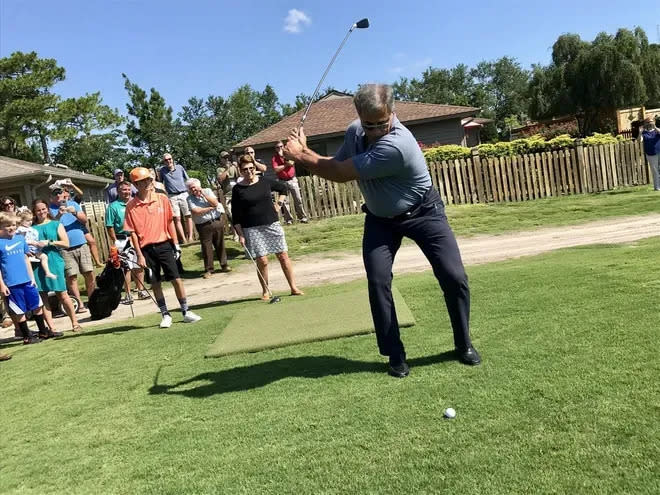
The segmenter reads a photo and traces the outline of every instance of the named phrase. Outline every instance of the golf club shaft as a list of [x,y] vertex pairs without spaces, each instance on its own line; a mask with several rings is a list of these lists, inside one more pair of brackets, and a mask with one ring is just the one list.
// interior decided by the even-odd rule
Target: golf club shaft
[[302,117],[300,122],[299,129],[303,127],[304,122],[311,107],[317,95],[324,80],[338,55],[345,44],[348,38],[355,28],[356,26],[354,23],[349,30],[345,37],[339,46],[322,76],[310,100]]
[[251,260],[255,266],[259,277],[260,279],[263,283],[266,288],[271,299],[273,298],[273,295],[270,289],[268,284],[262,275],[256,262],[256,261],[251,255],[248,249],[246,248],[245,247],[245,251],[248,256]]

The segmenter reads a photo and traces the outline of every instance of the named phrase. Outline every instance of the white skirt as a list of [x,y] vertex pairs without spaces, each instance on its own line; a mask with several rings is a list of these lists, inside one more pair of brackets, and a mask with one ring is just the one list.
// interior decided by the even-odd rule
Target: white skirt
[[246,240],[246,246],[251,256],[254,258],[265,256],[269,254],[285,252],[288,251],[283,229],[279,222],[275,222],[269,225],[263,225],[252,227],[243,228],[244,236]]

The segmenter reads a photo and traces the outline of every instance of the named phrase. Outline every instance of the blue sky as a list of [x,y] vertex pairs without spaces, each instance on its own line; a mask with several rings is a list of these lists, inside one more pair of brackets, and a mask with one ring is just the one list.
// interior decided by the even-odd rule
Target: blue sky
[[549,64],[552,44],[560,34],[569,32],[591,41],[599,31],[613,33],[620,27],[643,27],[651,42],[657,42],[657,25],[660,21],[660,4],[654,1],[642,3],[604,0],[557,0],[553,2],[514,1],[478,2],[336,0],[332,2],[289,0],[255,1],[153,0],[0,0],[0,57],[5,57],[15,51],[36,51],[40,56],[54,58],[67,70],[67,79],[54,89],[66,98],[100,90],[105,102],[125,114],[126,94],[121,76],[122,71],[143,88],[156,87],[176,112],[193,96],[204,97],[210,94],[226,97],[244,82],[261,91],[267,83],[274,87],[282,102],[292,103],[297,93],[311,94],[330,59],[353,22],[368,16],[372,27],[354,31],[323,85],[353,91],[361,82],[393,82],[401,76],[416,77],[427,67],[452,67],[461,62],[474,67],[480,60],[493,60],[505,55],[515,57],[526,69],[533,63]]

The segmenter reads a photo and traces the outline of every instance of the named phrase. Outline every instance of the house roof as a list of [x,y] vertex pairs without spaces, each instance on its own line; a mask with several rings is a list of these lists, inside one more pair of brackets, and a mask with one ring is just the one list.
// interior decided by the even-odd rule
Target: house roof
[[[350,123],[358,117],[354,106],[352,97],[348,95],[333,94],[331,98],[322,99],[312,105],[305,121],[305,132],[308,138],[317,139],[342,135]],[[398,118],[403,124],[408,125],[454,118],[461,118],[474,115],[481,109],[472,107],[395,101],[395,111]],[[298,126],[304,110],[300,110],[237,144],[236,148],[251,146],[258,148],[262,148],[272,145],[278,141],[287,137],[290,131]]]
[[113,181],[102,177],[56,166],[44,165],[2,156],[0,156],[0,181],[7,180],[12,180],[30,177],[44,178],[44,181],[48,176],[52,176],[52,180],[64,178],[69,178],[87,183],[95,183],[102,187]]

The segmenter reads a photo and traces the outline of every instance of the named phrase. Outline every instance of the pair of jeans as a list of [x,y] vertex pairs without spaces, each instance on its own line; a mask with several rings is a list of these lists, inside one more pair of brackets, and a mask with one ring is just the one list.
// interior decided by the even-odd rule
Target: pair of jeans
[[448,223],[441,198],[435,189],[431,189],[425,196],[421,205],[414,209],[414,214],[391,219],[376,216],[367,211],[365,219],[363,242],[363,259],[367,276],[370,305],[380,354],[396,359],[400,357],[405,358],[405,349],[400,337],[399,327],[391,290],[393,261],[404,236],[415,241],[431,264],[435,276],[443,292],[452,327],[455,347],[460,350],[464,350],[471,346],[469,331],[470,293],[467,278],[455,237]]

